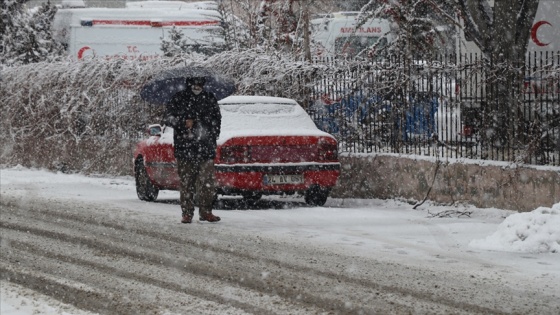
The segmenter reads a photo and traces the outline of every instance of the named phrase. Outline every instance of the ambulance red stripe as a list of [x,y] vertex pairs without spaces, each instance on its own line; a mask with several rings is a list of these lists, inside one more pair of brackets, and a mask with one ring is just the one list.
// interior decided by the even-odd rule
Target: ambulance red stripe
[[139,20],[99,20],[95,19],[97,20],[92,20],[93,25],[121,25],[144,26],[151,26],[154,24],[158,24],[158,26],[198,26],[215,25],[219,25],[219,21],[161,21]]

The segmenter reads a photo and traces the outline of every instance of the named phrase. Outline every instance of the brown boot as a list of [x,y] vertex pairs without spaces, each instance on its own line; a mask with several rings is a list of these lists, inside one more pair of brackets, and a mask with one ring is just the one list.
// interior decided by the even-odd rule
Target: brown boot
[[200,215],[199,219],[200,221],[217,222],[221,220],[222,219],[218,216],[216,216],[211,213],[207,213],[203,215]]

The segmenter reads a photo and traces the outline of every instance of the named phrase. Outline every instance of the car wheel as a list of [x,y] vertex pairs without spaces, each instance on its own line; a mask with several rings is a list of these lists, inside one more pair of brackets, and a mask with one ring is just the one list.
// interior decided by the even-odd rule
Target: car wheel
[[321,187],[319,186],[312,186],[312,187],[308,189],[305,193],[304,198],[306,203],[312,206],[322,206],[325,204],[329,194],[330,190],[331,189]]
[[140,200],[147,201],[156,201],[159,191],[159,189],[153,185],[148,175],[143,162],[141,158],[136,161],[135,174],[136,189],[137,195]]
[[254,192],[247,192],[249,193],[244,193],[242,194],[243,198],[244,199],[248,201],[257,201],[261,199],[263,194],[262,193]]

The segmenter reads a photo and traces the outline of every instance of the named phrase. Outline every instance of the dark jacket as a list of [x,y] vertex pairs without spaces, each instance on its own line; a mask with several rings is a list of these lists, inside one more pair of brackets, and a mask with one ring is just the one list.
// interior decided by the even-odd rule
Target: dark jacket
[[[214,159],[216,154],[216,142],[220,133],[221,125],[221,113],[216,99],[212,93],[202,91],[199,95],[195,95],[188,87],[186,90],[176,93],[167,106],[164,123],[174,128],[174,153],[176,159],[189,160],[203,160]],[[194,119],[194,126],[190,133],[184,122],[188,119]]]

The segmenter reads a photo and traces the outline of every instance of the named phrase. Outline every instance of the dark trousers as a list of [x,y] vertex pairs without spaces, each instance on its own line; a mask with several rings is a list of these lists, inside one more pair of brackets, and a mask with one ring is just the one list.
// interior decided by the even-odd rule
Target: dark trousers
[[199,215],[201,216],[211,212],[215,194],[215,175],[214,160],[208,160],[195,161],[187,160],[178,160],[177,162],[179,178],[180,178],[180,201],[182,213],[192,216],[194,215],[194,201],[195,193],[199,209]]

